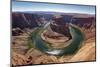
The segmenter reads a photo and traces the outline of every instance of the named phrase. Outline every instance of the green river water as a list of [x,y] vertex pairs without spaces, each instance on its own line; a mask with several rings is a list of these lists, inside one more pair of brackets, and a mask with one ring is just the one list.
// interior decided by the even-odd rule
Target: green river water
[[[76,26],[72,24],[70,24],[69,29],[70,29],[70,33],[72,37],[72,39],[68,46],[67,46],[63,48],[54,48],[47,45],[50,43],[48,43],[43,40],[42,39],[40,35],[41,35],[41,33],[47,28],[41,27],[37,28],[32,34],[31,36],[32,38],[32,42],[33,42],[35,47],[42,52],[50,55],[55,55],[59,56],[73,54],[78,51],[78,50],[81,46],[84,40],[84,37],[85,39],[83,32],[80,30],[81,29]],[[66,41],[65,46],[67,43]]]

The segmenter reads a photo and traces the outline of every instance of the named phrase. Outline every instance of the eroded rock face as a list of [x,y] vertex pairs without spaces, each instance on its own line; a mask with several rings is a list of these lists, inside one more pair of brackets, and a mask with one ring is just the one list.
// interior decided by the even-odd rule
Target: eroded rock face
[[19,28],[13,28],[12,30],[12,34],[13,36],[17,36],[23,33],[23,31]]
[[70,39],[71,39],[71,35],[70,34],[68,26],[69,28],[69,24],[67,23],[66,25],[66,21],[65,23],[63,17],[59,17],[61,18],[54,18],[53,20],[54,22],[50,24],[51,29],[56,32],[62,34]]
[[[95,16],[93,15],[79,14],[78,14],[70,13],[72,14],[68,13],[63,13],[55,12],[57,13],[51,12],[34,12],[30,13],[26,12],[27,13],[21,12],[22,13],[18,12],[13,12],[12,15],[12,28],[17,28],[17,27],[21,29],[22,30],[26,28],[30,29],[31,28],[32,29],[36,27],[45,23],[45,24],[49,22],[51,21],[49,20],[53,20],[54,21],[53,24],[50,25],[52,30],[58,33],[60,33],[70,38],[71,40],[71,38],[68,27],[68,23],[72,23],[79,26],[79,27],[83,27],[88,29],[89,27],[90,29],[91,25],[94,25],[95,27]],[[71,22],[71,20],[73,16],[73,20]],[[17,31],[12,32],[16,34],[15,35],[17,34],[15,33]],[[56,17],[54,16],[56,13]],[[59,16],[60,13],[61,16]],[[66,24],[67,22],[67,26]],[[20,33],[16,33],[18,34]]]
[[37,21],[36,21],[38,17],[37,16],[36,14],[22,13],[12,13],[12,27],[14,28],[18,27],[22,29],[27,28],[33,28],[38,26]]

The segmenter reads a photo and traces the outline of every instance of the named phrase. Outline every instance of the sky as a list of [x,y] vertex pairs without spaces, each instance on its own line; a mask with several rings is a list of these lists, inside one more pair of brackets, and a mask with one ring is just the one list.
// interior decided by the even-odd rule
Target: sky
[[18,2],[14,1],[12,3],[12,10],[13,12],[20,11],[18,12],[31,11],[51,11],[58,12],[71,13],[78,13],[91,14],[95,14],[95,6],[91,6],[87,5],[89,6],[83,5],[79,5],[65,4],[58,4],[50,3],[46,3],[32,2],[20,2],[16,1]]

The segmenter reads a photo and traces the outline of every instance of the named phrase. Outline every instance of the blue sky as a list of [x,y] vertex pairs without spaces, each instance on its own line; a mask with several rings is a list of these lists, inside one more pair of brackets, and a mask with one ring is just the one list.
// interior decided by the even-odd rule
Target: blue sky
[[78,5],[64,4],[60,4],[46,3],[42,3],[28,2],[19,2],[13,1],[12,4],[12,9],[13,13],[15,11],[21,11],[19,12],[23,11],[21,12],[26,11],[52,11],[59,12],[72,13],[82,13],[91,14],[95,14],[95,6],[88,6],[84,5],[86,6],[82,5]]

